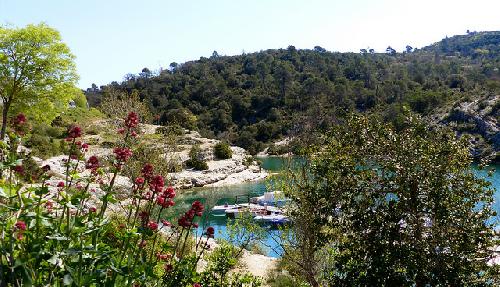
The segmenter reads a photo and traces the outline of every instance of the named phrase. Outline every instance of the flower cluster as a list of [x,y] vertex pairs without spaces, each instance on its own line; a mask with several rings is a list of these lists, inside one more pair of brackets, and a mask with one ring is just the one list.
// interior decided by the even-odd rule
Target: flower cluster
[[117,161],[115,166],[119,169],[121,169],[122,165],[132,156],[132,152],[129,148],[123,147],[118,147],[113,150],[115,157]]
[[23,113],[19,113],[18,115],[11,120],[13,129],[19,135],[24,135],[26,128],[26,124],[27,120],[25,115]]
[[149,164],[151,163],[146,163],[141,170],[141,172],[144,178],[149,181],[152,178],[153,174],[153,165]]
[[202,215],[204,208],[201,202],[200,201],[196,201],[192,203],[192,205],[191,209],[186,212],[183,216],[178,219],[178,225],[184,228],[190,228],[192,227],[197,228],[198,224],[193,222],[195,217],[198,216],[198,217],[202,216]]
[[23,221],[17,221],[14,226],[17,231],[18,231],[17,235],[17,239],[21,240],[23,238],[23,234],[27,227],[26,223]]
[[95,156],[91,156],[87,161],[85,167],[90,170],[92,174],[96,174],[98,169],[100,166],[100,164],[98,158]]
[[208,238],[213,238],[215,233],[215,231],[213,227],[211,226],[207,228],[205,233]]
[[171,206],[175,205],[174,201],[172,200],[175,196],[176,195],[175,191],[173,187],[169,186],[160,193],[158,195],[156,199],[157,204],[161,206],[163,208],[167,208]]
[[125,120],[125,125],[128,129],[132,129],[137,127],[139,123],[139,119],[137,113],[133,112],[130,112]]
[[80,127],[75,125],[75,126],[70,127],[69,131],[68,129],[68,134],[67,141],[70,141],[74,139],[78,138],[82,136],[82,131]]
[[129,135],[133,137],[137,137],[137,132],[136,130],[138,126],[139,122],[139,118],[136,112],[130,112],[124,122],[125,128],[122,128],[118,129],[118,133],[123,134],[127,134],[125,135],[126,137]]

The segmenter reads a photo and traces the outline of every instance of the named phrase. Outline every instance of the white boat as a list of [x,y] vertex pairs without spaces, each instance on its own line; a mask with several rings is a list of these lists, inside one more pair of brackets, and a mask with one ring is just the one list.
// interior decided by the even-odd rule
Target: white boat
[[282,195],[284,194],[280,191],[274,191],[272,192],[266,192],[261,196],[251,198],[250,201],[251,202],[255,204],[262,205],[267,205],[272,206],[283,207],[289,200]]
[[215,215],[225,215],[227,210],[237,209],[241,207],[240,206],[239,204],[224,204],[226,205],[222,205],[214,206],[212,209],[212,214]]
[[269,215],[263,215],[255,216],[254,219],[256,221],[264,223],[273,224],[284,224],[289,222],[289,220],[287,216],[280,214],[273,214]]

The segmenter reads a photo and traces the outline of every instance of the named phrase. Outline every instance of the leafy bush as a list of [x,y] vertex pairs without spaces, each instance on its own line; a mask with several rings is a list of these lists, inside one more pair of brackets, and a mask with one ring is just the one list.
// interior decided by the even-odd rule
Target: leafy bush
[[208,170],[208,165],[204,159],[202,152],[199,145],[193,145],[189,153],[190,157],[185,163],[187,167],[192,168],[196,170]]
[[219,142],[214,146],[214,150],[213,151],[216,158],[221,159],[228,159],[232,157],[232,151],[229,145],[225,142]]

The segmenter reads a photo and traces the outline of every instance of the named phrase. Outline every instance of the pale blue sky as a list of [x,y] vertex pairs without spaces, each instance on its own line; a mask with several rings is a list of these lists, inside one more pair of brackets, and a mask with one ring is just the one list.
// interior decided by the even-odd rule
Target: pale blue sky
[[289,0],[256,0],[252,1],[222,0],[197,1],[193,0],[172,1],[86,0],[0,0],[0,24],[19,26],[43,21],[60,31],[63,38],[76,56],[77,69],[81,77],[79,87],[86,88],[93,83],[99,85],[106,84],[114,80],[121,81],[126,73],[138,73],[144,67],[156,70],[174,61],[180,63],[204,56],[209,57],[215,49],[221,55],[232,55],[272,48],[286,48],[289,44],[301,48],[313,48],[316,44],[332,51],[349,51],[358,52],[360,48],[369,47],[381,52],[389,45],[400,51],[408,44],[414,47],[421,47],[437,41],[448,35],[463,34],[467,31],[500,30],[500,0],[449,1],[429,0],[400,1],[394,0],[369,1],[365,0],[324,1],[318,0],[297,1]]

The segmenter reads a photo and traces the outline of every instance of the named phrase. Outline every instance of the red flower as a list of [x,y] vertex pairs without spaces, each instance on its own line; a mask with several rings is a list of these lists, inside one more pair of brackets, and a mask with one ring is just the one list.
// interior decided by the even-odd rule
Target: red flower
[[161,221],[163,225],[164,226],[168,227],[172,225],[170,222],[164,219],[161,219]]
[[195,212],[196,216],[201,216],[204,209],[204,208],[203,204],[199,201],[194,201],[196,202],[193,202],[192,206],[192,210]]
[[90,213],[95,213],[97,211],[96,207],[90,207],[89,210]]
[[150,230],[155,231],[158,229],[158,224],[156,222],[152,221],[150,221],[147,226]]
[[44,165],[42,168],[43,172],[47,172],[50,171],[51,167],[50,169],[50,165]]
[[120,163],[124,163],[125,162],[132,156],[132,152],[130,149],[126,148],[116,147],[118,148],[115,148],[113,152],[114,152],[116,158]]
[[57,187],[61,188],[65,186],[65,183],[63,181],[59,181],[61,182],[58,182]]
[[141,185],[144,184],[144,180],[145,182],[144,178],[140,177],[136,178],[135,182],[137,185]]
[[120,134],[122,134],[126,131],[125,130],[124,128],[120,128],[116,131]]
[[20,175],[23,175],[24,173],[24,167],[22,165],[18,165],[14,167],[13,170],[16,173]]
[[155,192],[156,193],[160,193],[162,190],[164,186],[164,180],[162,176],[160,175],[155,175],[151,180],[149,186],[151,191]]
[[82,149],[86,151],[88,150],[89,146],[87,143],[83,143],[81,146]]
[[195,283],[194,282],[193,287],[202,287],[201,284],[197,283]]
[[26,230],[26,223],[23,221],[19,221],[15,223],[16,230],[17,229],[22,231]]
[[138,115],[134,112],[130,112],[125,120],[125,126],[130,129],[135,128],[136,128],[139,122]]
[[173,266],[170,264],[165,264],[164,269],[166,272],[171,272],[173,270]]
[[142,220],[144,221],[148,219],[149,217],[149,213],[145,211],[140,211],[138,215],[141,219]]
[[81,137],[82,133],[82,131],[80,127],[78,126],[73,126],[69,129],[68,133],[68,137],[72,139],[75,139]]
[[207,237],[212,238],[214,237],[215,230],[213,230],[215,229],[211,226],[207,228],[206,233]]
[[100,166],[98,158],[96,156],[92,156],[87,160],[85,168],[89,169],[93,171],[96,171]]
[[152,178],[153,174],[153,171],[154,167],[150,163],[146,163],[143,167],[141,171],[142,174],[144,178],[148,180]]
[[157,253],[157,255],[156,255],[158,260],[160,260],[164,261],[170,259],[171,255],[169,254],[163,254]]
[[173,187],[171,186],[170,186],[166,188],[163,193],[163,196],[167,198],[174,198],[176,194],[176,193]]
[[13,123],[13,124],[19,126],[19,125],[23,125],[27,121],[26,116],[22,113],[20,113],[14,118]]

